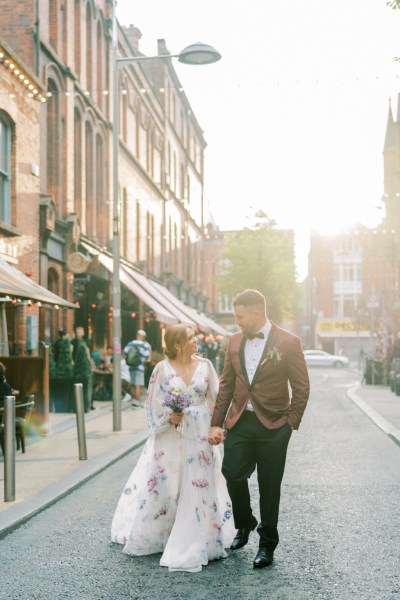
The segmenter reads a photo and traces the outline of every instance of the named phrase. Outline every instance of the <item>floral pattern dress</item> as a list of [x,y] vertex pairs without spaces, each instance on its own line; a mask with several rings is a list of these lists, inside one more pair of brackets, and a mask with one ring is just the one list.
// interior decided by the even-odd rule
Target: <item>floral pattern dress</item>
[[[162,552],[160,565],[175,571],[199,572],[208,561],[226,557],[225,548],[229,546],[235,534],[230,501],[221,469],[221,457],[219,447],[208,444],[210,424],[218,387],[218,379],[215,371],[209,360],[201,358],[188,387],[166,359],[157,364],[150,379],[146,407],[151,433],[137,463],[122,492],[112,523],[111,536],[113,541],[124,545],[123,552],[130,555],[145,555]],[[183,410],[183,418],[179,429],[169,423],[170,409],[163,406],[164,397],[172,387],[178,387],[191,395],[191,405]]]

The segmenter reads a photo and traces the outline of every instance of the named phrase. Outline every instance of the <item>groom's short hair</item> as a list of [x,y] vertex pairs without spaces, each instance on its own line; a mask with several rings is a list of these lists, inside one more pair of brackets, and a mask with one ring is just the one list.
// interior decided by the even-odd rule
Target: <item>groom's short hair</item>
[[255,307],[262,308],[265,313],[266,311],[266,302],[265,298],[263,294],[257,290],[253,289],[247,289],[242,292],[236,295],[233,300],[232,305],[235,306],[240,305],[246,307]]

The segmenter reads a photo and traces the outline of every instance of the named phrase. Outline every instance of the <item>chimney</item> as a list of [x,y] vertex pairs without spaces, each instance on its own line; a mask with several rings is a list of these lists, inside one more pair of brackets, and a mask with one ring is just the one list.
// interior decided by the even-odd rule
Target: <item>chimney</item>
[[123,29],[126,36],[131,46],[135,51],[139,52],[139,40],[141,39],[142,35],[141,31],[133,25],[132,24],[128,27],[124,26]]

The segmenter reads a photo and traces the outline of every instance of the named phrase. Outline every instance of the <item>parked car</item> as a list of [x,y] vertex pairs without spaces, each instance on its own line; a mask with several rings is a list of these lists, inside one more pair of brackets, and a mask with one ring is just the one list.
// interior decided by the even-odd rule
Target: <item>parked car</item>
[[334,355],[324,351],[311,349],[309,350],[305,350],[304,354],[307,366],[332,366],[338,368],[345,367],[349,365],[349,361],[348,357],[341,355]]

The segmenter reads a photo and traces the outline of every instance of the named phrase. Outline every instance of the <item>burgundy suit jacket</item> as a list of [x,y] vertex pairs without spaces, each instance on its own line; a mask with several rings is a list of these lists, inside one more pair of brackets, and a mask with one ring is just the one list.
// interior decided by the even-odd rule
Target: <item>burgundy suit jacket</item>
[[[272,324],[270,332],[260,362],[250,385],[245,366],[244,348],[246,339],[241,331],[231,336],[226,353],[224,369],[221,377],[218,394],[211,422],[211,426],[225,426],[228,430],[234,426],[242,414],[249,399],[259,420],[268,428],[272,429],[282,427],[286,422],[294,429],[298,429],[309,397],[310,386],[308,372],[299,338],[293,334]],[[275,360],[270,351],[277,354],[273,349],[280,353],[280,360]],[[289,383],[291,391],[289,395]]]

